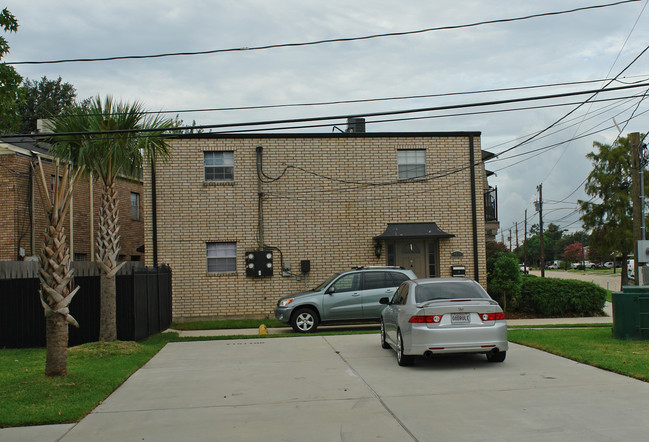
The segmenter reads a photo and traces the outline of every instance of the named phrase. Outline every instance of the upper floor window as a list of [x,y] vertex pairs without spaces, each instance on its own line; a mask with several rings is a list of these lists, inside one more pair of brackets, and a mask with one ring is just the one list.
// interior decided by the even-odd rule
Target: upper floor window
[[225,273],[236,272],[236,243],[224,242],[206,242],[207,272],[212,273]]
[[204,177],[205,181],[234,181],[234,151],[204,151]]
[[423,178],[426,174],[425,166],[426,162],[425,149],[419,149],[415,150],[397,150],[398,170],[398,179],[404,179]]
[[140,195],[139,193],[131,192],[131,219],[134,220],[139,220],[140,218]]

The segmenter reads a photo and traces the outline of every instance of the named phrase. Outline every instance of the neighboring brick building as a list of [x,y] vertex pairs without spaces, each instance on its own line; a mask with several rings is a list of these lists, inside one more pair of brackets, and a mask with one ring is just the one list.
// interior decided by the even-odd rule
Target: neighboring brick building
[[[5,261],[18,260],[37,255],[42,244],[42,234],[47,226],[47,218],[42,205],[40,193],[38,189],[39,181],[35,181],[30,165],[32,161],[36,161],[36,155],[42,155],[46,177],[49,181],[50,191],[54,183],[55,166],[47,152],[49,146],[45,143],[38,142],[31,138],[15,139],[0,139],[0,260]],[[94,202],[94,231],[98,225],[98,210],[101,199],[101,184],[96,179],[91,187],[87,175],[76,184],[70,214],[66,217],[65,228],[73,259],[77,261],[92,261],[91,247],[94,243],[91,232],[91,188]],[[139,180],[120,179],[117,186],[120,206],[121,259],[126,260],[142,260],[144,255],[143,251],[144,237],[143,233],[142,184]]]
[[[175,320],[239,317],[271,317],[278,297],[317,285],[333,272],[359,265],[400,265],[413,268],[418,277],[448,276],[464,267],[467,276],[486,284],[485,227],[486,173],[483,166],[479,132],[447,133],[363,133],[230,135],[208,134],[182,135],[172,141],[172,159],[156,166],[154,190],[151,169],[144,172],[145,195],[155,190],[155,211],[147,197],[145,211],[154,215],[144,220],[148,266],[156,259],[173,269],[173,312]],[[272,253],[273,276],[258,276],[259,260],[252,276],[247,276],[248,252],[260,250]]]

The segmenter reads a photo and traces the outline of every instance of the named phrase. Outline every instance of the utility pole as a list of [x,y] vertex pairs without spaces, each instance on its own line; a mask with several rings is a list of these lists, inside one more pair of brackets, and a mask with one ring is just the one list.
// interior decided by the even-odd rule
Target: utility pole
[[539,199],[537,207],[539,214],[540,241],[541,268],[541,277],[545,277],[545,268],[544,251],[543,230],[542,207],[542,184],[536,187],[539,192]]
[[526,247],[527,227],[527,209],[525,209],[524,214],[524,238],[523,242],[524,252],[524,270],[527,271],[527,251]]
[[520,248],[519,247],[518,229],[517,223],[518,222],[515,222],[515,226],[516,242],[516,249]]
[[512,240],[511,232],[511,228],[509,228],[508,233],[509,250],[511,253],[512,249],[512,244],[511,240]]
[[633,213],[633,239],[634,261],[634,273],[636,276],[636,286],[640,280],[639,269],[639,257],[637,245],[642,238],[642,221],[643,215],[641,193],[642,170],[640,156],[640,150],[639,146],[640,142],[639,133],[635,132],[628,135],[628,139],[631,146],[632,174],[632,180],[631,189]]

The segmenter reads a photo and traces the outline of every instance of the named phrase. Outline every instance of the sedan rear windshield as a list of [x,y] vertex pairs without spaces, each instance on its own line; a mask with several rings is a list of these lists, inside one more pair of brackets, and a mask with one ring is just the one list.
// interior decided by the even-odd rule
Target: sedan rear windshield
[[489,299],[489,295],[478,285],[470,282],[458,282],[451,282],[423,284],[417,285],[415,291],[415,301],[419,303],[440,299]]

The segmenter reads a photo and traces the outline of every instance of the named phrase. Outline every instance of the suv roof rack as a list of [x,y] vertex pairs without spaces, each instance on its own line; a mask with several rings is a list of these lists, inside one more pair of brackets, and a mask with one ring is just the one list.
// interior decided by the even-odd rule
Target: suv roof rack
[[380,266],[354,266],[350,269],[355,270],[374,269],[405,269],[404,267],[400,266],[382,266],[378,265]]

